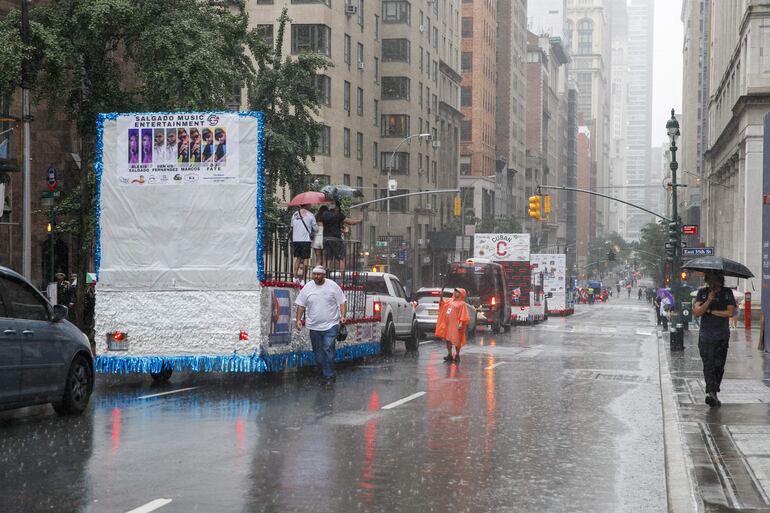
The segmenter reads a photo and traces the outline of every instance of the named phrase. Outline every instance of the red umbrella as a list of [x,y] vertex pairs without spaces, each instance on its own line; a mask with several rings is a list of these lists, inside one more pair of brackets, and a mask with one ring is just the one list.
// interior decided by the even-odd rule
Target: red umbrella
[[332,202],[332,200],[328,199],[324,193],[312,191],[309,191],[298,194],[287,204],[290,206],[313,205]]

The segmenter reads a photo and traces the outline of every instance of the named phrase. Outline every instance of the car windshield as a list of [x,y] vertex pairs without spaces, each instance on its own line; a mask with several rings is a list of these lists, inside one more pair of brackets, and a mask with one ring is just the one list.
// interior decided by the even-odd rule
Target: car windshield
[[390,295],[388,290],[387,285],[383,276],[373,276],[369,275],[366,279],[365,289],[367,293],[371,294],[384,295]]

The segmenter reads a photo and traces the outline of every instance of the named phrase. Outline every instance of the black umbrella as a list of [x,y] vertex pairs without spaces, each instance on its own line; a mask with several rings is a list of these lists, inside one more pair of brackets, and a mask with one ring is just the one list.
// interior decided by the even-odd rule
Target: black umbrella
[[356,198],[362,197],[363,193],[358,189],[345,185],[327,185],[320,190],[328,197],[332,198],[336,200],[343,197]]
[[716,271],[728,276],[740,278],[749,278],[754,277],[753,273],[744,265],[729,259],[717,256],[703,256],[705,257],[696,258],[689,261],[682,266],[682,269],[705,272],[710,271]]

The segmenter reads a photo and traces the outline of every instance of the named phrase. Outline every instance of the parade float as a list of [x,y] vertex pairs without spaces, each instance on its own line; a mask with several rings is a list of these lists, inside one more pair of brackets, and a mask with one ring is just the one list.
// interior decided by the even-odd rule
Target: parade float
[[[265,237],[263,163],[264,121],[260,112],[210,112],[202,113],[116,113],[99,115],[97,125],[96,269],[98,281],[95,305],[96,370],[103,373],[148,373],[165,380],[175,371],[218,372],[269,372],[315,364],[306,329],[299,333],[294,330],[294,300],[300,287],[270,268],[274,262],[268,254],[279,241]],[[342,285],[349,299],[347,340],[337,344],[337,360],[346,360],[380,353],[378,319],[366,318],[364,288],[353,279]]]
[[542,275],[543,291],[546,297],[547,310],[547,314],[563,316],[574,314],[574,305],[572,299],[572,295],[567,284],[566,273],[566,254],[531,254],[531,263],[533,276]]

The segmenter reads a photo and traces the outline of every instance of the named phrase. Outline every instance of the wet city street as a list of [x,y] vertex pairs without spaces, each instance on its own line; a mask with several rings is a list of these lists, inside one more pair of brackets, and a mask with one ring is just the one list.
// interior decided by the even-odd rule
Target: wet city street
[[537,326],[517,326],[506,334],[478,333],[464,350],[460,364],[445,364],[443,343],[424,341],[417,356],[400,351],[394,358],[377,358],[341,367],[334,387],[320,387],[310,371],[266,377],[246,375],[174,375],[168,384],[154,388],[148,379],[99,376],[90,407],[82,417],[60,418],[47,406],[0,413],[0,512],[70,511],[75,512],[214,512],[666,512],[666,481],[658,345],[651,307],[644,301],[614,298],[609,304],[580,305],[573,317],[553,317]]

